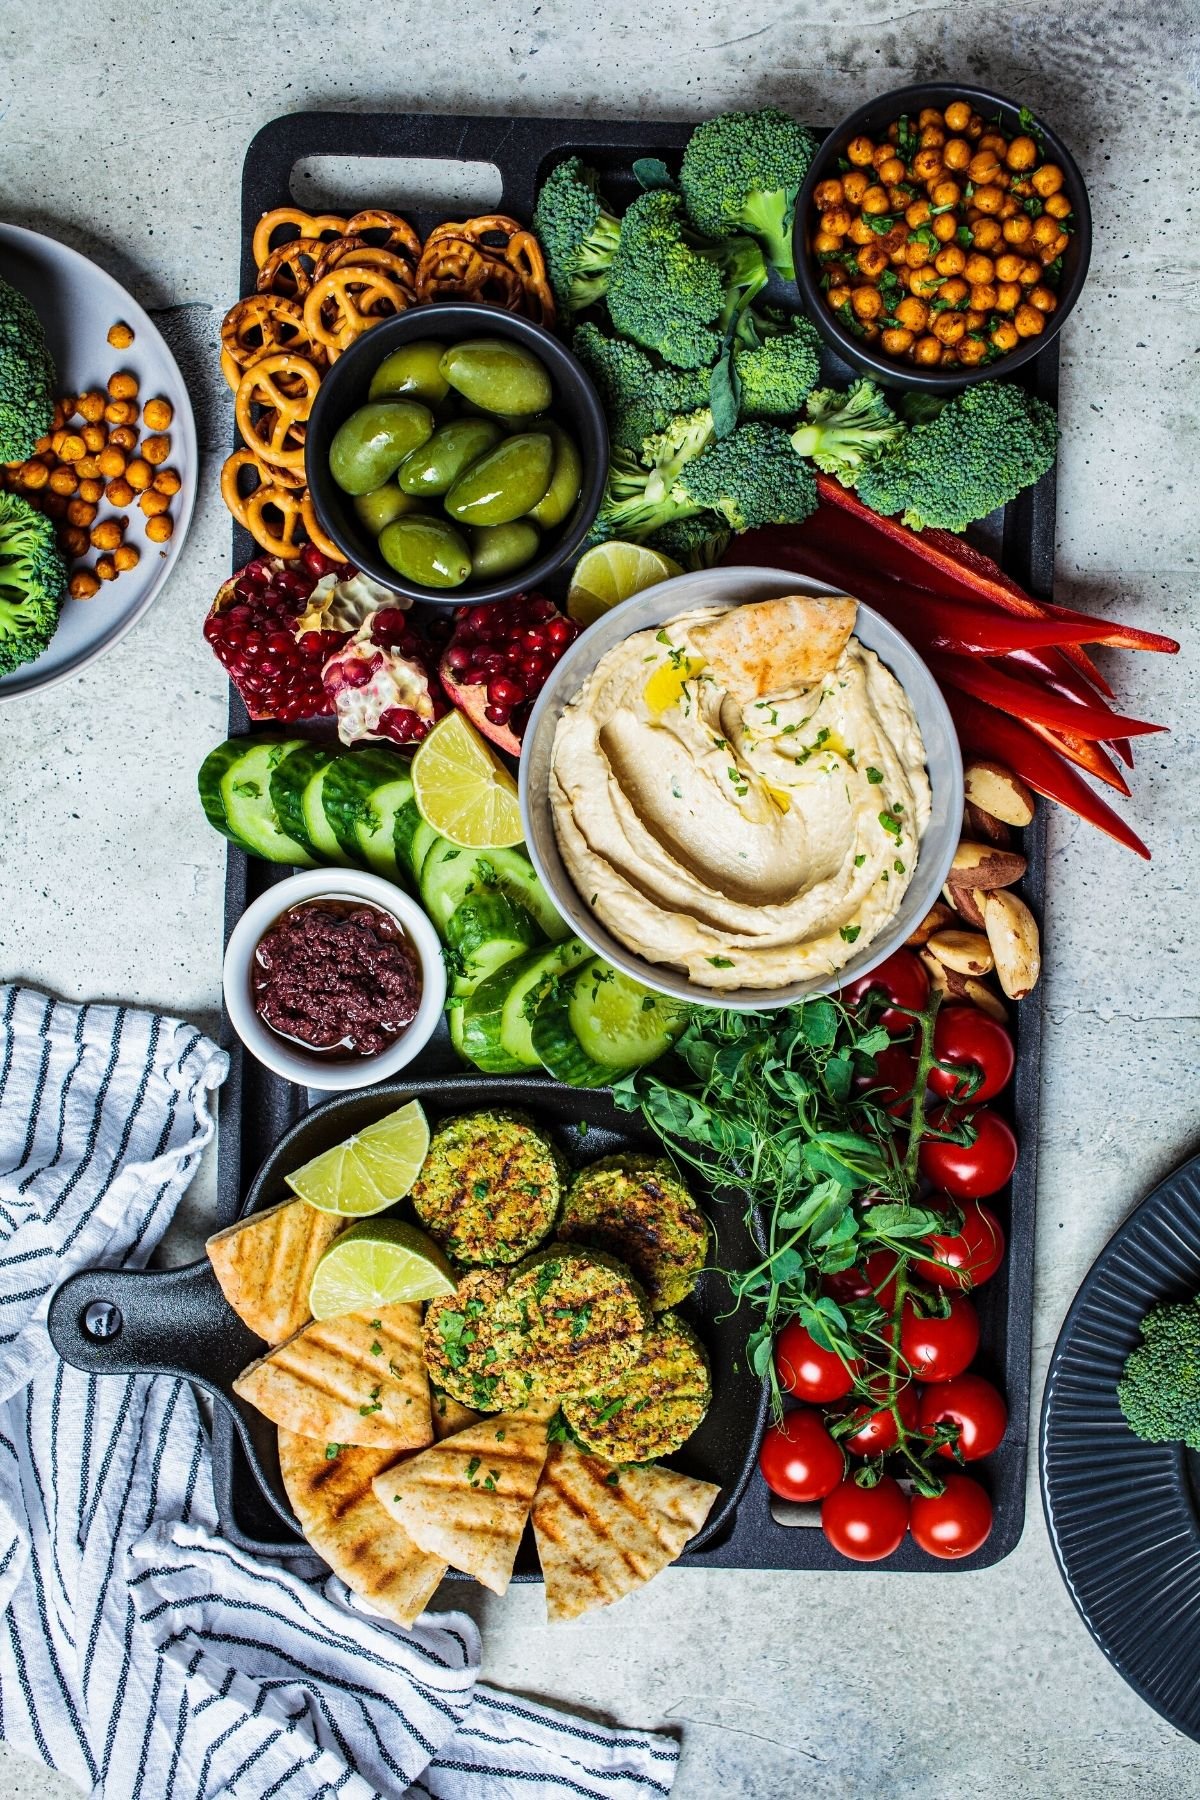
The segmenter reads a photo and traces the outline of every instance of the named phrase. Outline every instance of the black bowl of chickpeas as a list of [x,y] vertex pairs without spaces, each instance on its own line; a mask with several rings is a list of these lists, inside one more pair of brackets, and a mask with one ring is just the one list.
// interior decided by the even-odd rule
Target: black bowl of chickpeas
[[1091,224],[1087,193],[1077,165],[1059,138],[1024,108],[987,90],[936,82],[893,91],[856,110],[829,133],[812,161],[795,213],[795,261],[800,292],[818,328],[846,361],[888,386],[946,391],[1014,369],[1038,354],[1058,331],[1082,289],[1090,257]]

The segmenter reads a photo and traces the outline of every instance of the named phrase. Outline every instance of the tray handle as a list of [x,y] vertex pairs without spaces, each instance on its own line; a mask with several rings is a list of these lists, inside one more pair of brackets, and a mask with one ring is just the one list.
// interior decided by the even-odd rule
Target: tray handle
[[159,1373],[186,1378],[224,1401],[231,1381],[265,1349],[260,1339],[244,1325],[228,1305],[206,1258],[173,1270],[85,1269],[67,1279],[51,1297],[47,1321],[50,1337],[63,1361],[86,1372],[101,1374]]

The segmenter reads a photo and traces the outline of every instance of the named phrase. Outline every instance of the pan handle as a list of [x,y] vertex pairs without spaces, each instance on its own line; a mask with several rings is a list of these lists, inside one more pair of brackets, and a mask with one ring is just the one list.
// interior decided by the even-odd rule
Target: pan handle
[[100,1374],[160,1373],[186,1378],[226,1401],[235,1376],[264,1351],[263,1342],[246,1327],[229,1306],[206,1258],[172,1270],[85,1269],[67,1279],[51,1297],[47,1321],[50,1337],[63,1361],[86,1372]]

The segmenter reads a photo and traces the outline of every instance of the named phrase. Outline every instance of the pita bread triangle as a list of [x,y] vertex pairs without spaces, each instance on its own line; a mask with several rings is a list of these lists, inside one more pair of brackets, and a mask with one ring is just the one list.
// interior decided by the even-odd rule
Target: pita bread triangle
[[735,606],[716,620],[691,629],[691,641],[709,663],[715,675],[736,699],[749,702],[765,696],[780,697],[810,688],[837,665],[854,629],[858,602],[846,596],[795,595]]
[[462,1430],[478,1421],[484,1415],[464,1405],[447,1392],[431,1384],[430,1400],[432,1424],[435,1440],[440,1441]]
[[270,1345],[279,1344],[299,1330],[310,1317],[307,1296],[317,1261],[346,1223],[340,1217],[321,1212],[296,1198],[254,1214],[207,1239],[206,1251],[226,1300],[247,1326]]
[[390,1449],[341,1446],[332,1457],[318,1440],[279,1430],[280,1467],[287,1492],[306,1539],[347,1586],[397,1623],[410,1628],[447,1572],[445,1562],[423,1552],[383,1510],[373,1495],[372,1481],[395,1455]]
[[475,1578],[498,1595],[506,1591],[547,1452],[546,1420],[523,1414],[496,1414],[485,1418],[375,1477],[374,1493],[386,1510],[422,1549]]
[[582,1453],[572,1445],[554,1445],[549,1452],[534,1501],[532,1521],[545,1582],[547,1618],[554,1623],[611,1604],[649,1582],[678,1557],[702,1525],[720,1491],[718,1487],[657,1465],[619,1467]]
[[233,1383],[234,1391],[280,1427],[321,1441],[401,1450],[422,1448],[432,1442],[428,1380],[421,1350],[421,1307],[413,1303],[381,1308],[377,1314],[353,1313],[311,1323],[247,1368]]

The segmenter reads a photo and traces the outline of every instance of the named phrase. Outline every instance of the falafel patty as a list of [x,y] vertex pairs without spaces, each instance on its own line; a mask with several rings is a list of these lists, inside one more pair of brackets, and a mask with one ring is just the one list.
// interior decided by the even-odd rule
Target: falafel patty
[[450,1257],[471,1267],[515,1264],[549,1235],[557,1218],[563,1186],[564,1164],[552,1140],[523,1113],[494,1109],[459,1115],[443,1121],[434,1132],[423,1168],[410,1193],[420,1221]]
[[533,1401],[601,1391],[624,1379],[636,1362],[652,1316],[643,1290],[624,1266],[602,1253],[575,1245],[554,1245],[534,1254],[513,1273],[504,1291],[489,1310],[488,1329],[496,1357],[489,1370],[497,1375],[496,1399],[505,1410],[514,1410]]
[[479,1269],[464,1273],[454,1294],[436,1298],[427,1304],[423,1322],[422,1349],[430,1381],[462,1405],[478,1411],[500,1410],[495,1395],[497,1382],[495,1366],[496,1354],[490,1329],[491,1307],[505,1288],[504,1272]]
[[559,1238],[601,1249],[626,1264],[641,1283],[655,1313],[678,1304],[690,1294],[708,1257],[709,1227],[670,1161],[647,1152],[613,1154],[580,1170],[567,1192],[558,1229]]
[[665,1456],[680,1448],[701,1424],[712,1398],[711,1370],[702,1344],[684,1320],[671,1311],[659,1316],[643,1337],[642,1349],[631,1371],[616,1387],[605,1392],[563,1400],[562,1411],[575,1434],[594,1454],[616,1463],[639,1463]]

